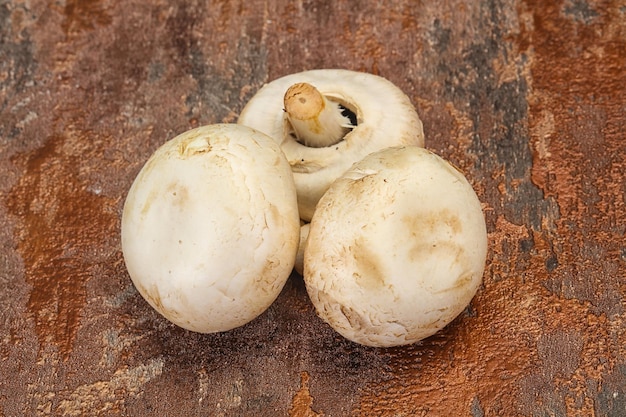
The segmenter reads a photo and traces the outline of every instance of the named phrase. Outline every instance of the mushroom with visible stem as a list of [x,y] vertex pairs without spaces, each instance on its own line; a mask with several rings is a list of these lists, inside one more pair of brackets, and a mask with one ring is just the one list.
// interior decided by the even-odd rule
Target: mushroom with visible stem
[[226,331],[247,323],[265,311],[278,296],[293,268],[299,240],[300,223],[294,182],[290,167],[278,145],[265,134],[241,125],[222,124],[202,127],[188,131],[165,143],[150,157],[133,182],[125,202],[122,218],[122,250],[129,274],[136,288],[146,301],[162,315],[177,325],[189,330],[205,333]]
[[298,141],[306,146],[315,147],[325,147],[339,143],[351,129],[355,127],[344,113],[346,111],[339,103],[329,100],[313,86],[307,83],[298,83],[291,86],[284,95],[284,111]]
[[462,173],[440,157],[422,148],[409,146],[389,148],[369,155],[334,182],[320,201],[311,222],[304,252],[304,279],[308,293],[319,316],[349,340],[369,346],[388,347],[414,343],[439,331],[464,310],[475,294],[481,282],[487,253],[487,232],[480,202]]
[[382,77],[366,73],[337,69],[321,69],[296,73],[274,80],[263,87],[250,99],[239,116],[238,123],[252,127],[267,134],[279,143],[291,166],[297,190],[300,216],[304,221],[310,221],[317,203],[333,181],[368,154],[392,146],[410,145],[423,146],[424,140],[422,124],[409,98],[395,85]]

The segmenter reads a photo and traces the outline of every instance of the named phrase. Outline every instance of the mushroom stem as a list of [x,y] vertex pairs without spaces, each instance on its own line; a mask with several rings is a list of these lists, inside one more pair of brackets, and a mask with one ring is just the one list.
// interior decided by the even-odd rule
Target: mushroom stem
[[305,247],[309,232],[310,228],[310,223],[306,223],[301,225],[300,234],[300,239],[295,261],[294,268],[296,272],[303,276],[304,264],[304,255]]
[[349,118],[343,115],[339,103],[327,100],[313,85],[306,83],[296,83],[287,90],[284,96],[284,109],[298,141],[308,147],[326,147],[340,142],[347,133],[354,127],[351,123]]

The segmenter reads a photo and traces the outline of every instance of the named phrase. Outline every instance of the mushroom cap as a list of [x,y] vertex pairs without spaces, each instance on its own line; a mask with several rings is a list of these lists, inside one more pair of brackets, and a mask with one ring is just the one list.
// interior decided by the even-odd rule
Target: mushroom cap
[[[366,73],[337,69],[318,69],[288,75],[264,85],[242,110],[237,123],[249,126],[267,134],[279,143],[292,168],[297,189],[300,217],[307,222],[312,216],[318,201],[333,181],[368,154],[392,146],[409,145],[424,146],[423,124],[409,98],[394,84],[382,77]],[[297,141],[283,110],[283,98],[286,91],[295,83],[309,83],[318,89],[327,99],[337,102],[354,113],[357,119],[357,126],[347,133],[342,141],[332,146],[317,148],[306,146]]]
[[418,147],[394,147],[369,155],[334,182],[320,201],[311,222],[304,257],[304,278],[308,293],[319,316],[347,339],[364,345],[386,347],[413,343],[436,333],[463,311],[475,294],[481,282],[487,253],[487,236],[483,212],[476,194],[461,172],[435,154]]
[[279,294],[292,270],[298,245],[300,225],[295,188],[290,168],[278,145],[263,133],[241,125],[223,124],[200,127],[186,132],[163,144],[151,157],[140,171],[130,189],[123,209],[121,234],[123,254],[130,277],[140,294],[164,317],[185,329],[204,333],[226,331],[249,322],[266,310]]

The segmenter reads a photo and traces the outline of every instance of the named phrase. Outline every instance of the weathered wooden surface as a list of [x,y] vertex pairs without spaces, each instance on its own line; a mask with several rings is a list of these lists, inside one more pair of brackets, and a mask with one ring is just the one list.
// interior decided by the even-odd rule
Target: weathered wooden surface
[[[626,207],[626,2],[617,1],[566,0],[545,2],[532,0],[414,2],[330,1],[61,1],[0,1],[0,415],[339,416],[626,416]],[[300,278],[293,276],[271,310],[245,327],[224,334],[198,335],[178,329],[154,313],[135,291],[124,268],[119,243],[120,214],[126,191],[143,163],[162,142],[193,126],[235,119],[244,104],[265,81],[305,69],[339,67],[378,73],[394,82],[410,96],[424,121],[427,146],[464,169],[484,204],[491,244],[484,284],[466,312],[442,332],[415,346],[387,350],[364,348],[345,341],[315,317]]]

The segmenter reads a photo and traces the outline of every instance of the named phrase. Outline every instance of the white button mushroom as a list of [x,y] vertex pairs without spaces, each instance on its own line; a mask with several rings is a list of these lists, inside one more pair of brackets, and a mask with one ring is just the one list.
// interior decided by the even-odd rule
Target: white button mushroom
[[293,170],[297,190],[300,215],[303,220],[309,221],[320,198],[333,181],[368,154],[391,146],[410,145],[423,146],[424,140],[422,124],[409,98],[391,82],[381,77],[370,74],[346,70],[332,69],[321,69],[292,74],[275,80],[262,87],[241,112],[238,122],[266,133],[279,143]]
[[395,147],[369,155],[334,182],[319,203],[311,223],[304,255],[304,277],[307,290],[319,316],[345,337],[360,344],[385,347],[414,343],[439,331],[463,311],[475,294],[481,282],[487,251],[487,237],[485,223],[480,203],[471,186],[460,172],[440,157],[420,147]]
[[147,162],[134,181],[125,202],[122,219],[122,249],[129,274],[139,293],[162,315],[177,325],[190,330],[204,333],[226,331],[249,322],[266,310],[277,297],[289,276],[293,267],[299,240],[300,223],[294,182],[289,164],[277,144],[265,134],[243,126],[222,124],[201,127],[184,133],[162,145]]

